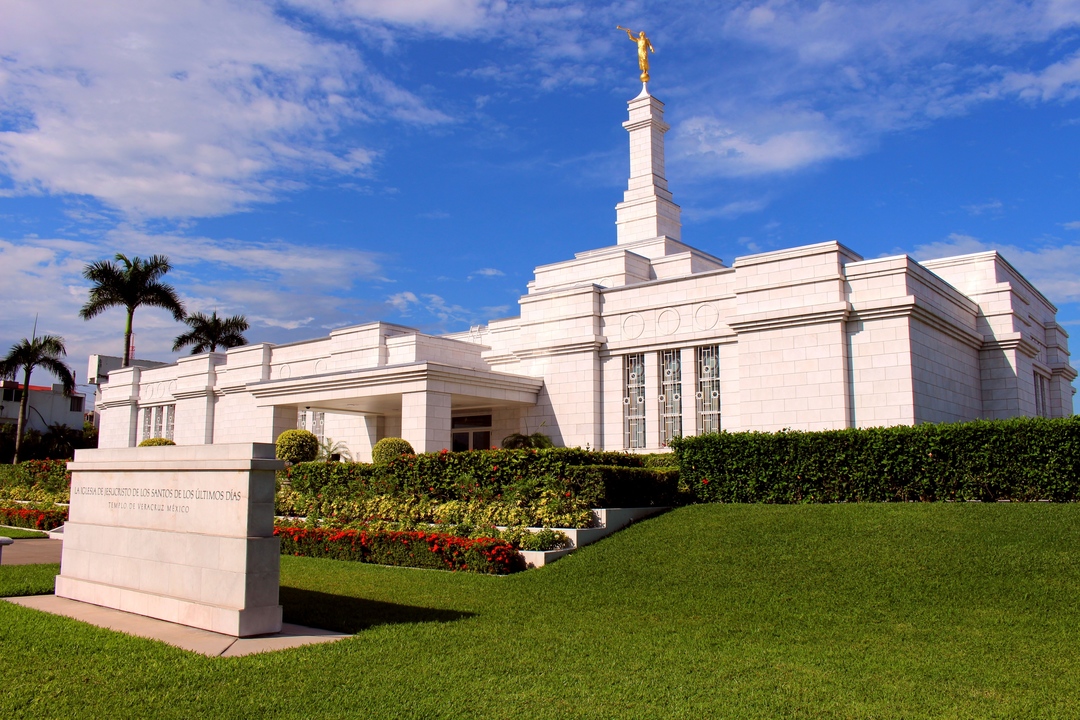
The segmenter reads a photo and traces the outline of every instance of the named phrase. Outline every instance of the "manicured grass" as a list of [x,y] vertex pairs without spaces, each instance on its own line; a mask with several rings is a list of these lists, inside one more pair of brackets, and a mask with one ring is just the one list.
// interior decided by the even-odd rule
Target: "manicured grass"
[[0,642],[6,661],[0,717],[210,717],[565,718],[569,717],[894,718],[1079,717],[1080,713],[1080,649],[1075,630],[1080,617],[1080,505],[1014,504],[797,505],[693,506],[641,523],[541,570],[500,577],[380,567],[292,557],[282,558],[282,598],[288,620],[358,632],[346,641],[233,660],[213,659],[0,603]]
[[32,595],[52,594],[54,588],[55,575],[59,574],[60,564],[42,564],[40,565],[0,565],[0,597],[14,597]]
[[0,526],[0,536],[14,539],[45,538],[49,537],[47,533],[31,530],[6,526]]

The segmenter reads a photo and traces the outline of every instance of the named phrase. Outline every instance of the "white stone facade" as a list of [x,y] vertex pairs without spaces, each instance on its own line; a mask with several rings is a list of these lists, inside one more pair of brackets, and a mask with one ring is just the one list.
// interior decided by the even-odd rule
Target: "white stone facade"
[[631,173],[624,201],[617,206],[617,243],[536,269],[517,316],[449,336],[431,336],[403,326],[377,322],[333,331],[328,338],[286,345],[261,344],[187,358],[164,368],[113,371],[100,399],[102,447],[129,447],[147,436],[169,434],[180,444],[270,442],[303,417],[364,460],[381,437],[402,436],[419,452],[498,445],[507,434],[545,432],[559,445],[648,451],[662,449],[670,437],[714,430],[817,430],[1025,416],[1071,416],[1074,370],[1070,365],[1066,333],[1056,322],[1056,308],[995,251],[918,263],[906,255],[866,260],[836,241],[738,258],[729,268],[717,258],[681,243],[679,210],[667,188],[663,160],[663,105],[644,90],[630,106]]

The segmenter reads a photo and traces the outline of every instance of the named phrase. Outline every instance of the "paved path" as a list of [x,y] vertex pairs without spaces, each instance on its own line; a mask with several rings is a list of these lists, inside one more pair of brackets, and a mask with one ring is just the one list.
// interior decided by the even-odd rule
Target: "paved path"
[[283,623],[281,632],[257,637],[239,638],[76,601],[51,595],[7,598],[9,602],[33,609],[64,616],[127,634],[153,639],[190,651],[213,657],[234,657],[334,641],[352,637],[351,635]]
[[[4,598],[10,602],[37,610],[68,617],[101,627],[156,640],[190,651],[214,657],[234,657],[344,639],[351,635],[283,623],[281,633],[249,638],[234,637],[50,595],[28,597]],[[61,563],[62,540],[28,538],[15,540],[13,544],[3,548],[0,565],[14,565]]]
[[[22,539],[15,539],[12,545],[4,547],[0,553],[0,565],[17,565],[55,563],[60,563],[61,559],[62,540],[26,538]],[[0,536],[3,536],[3,529],[0,527]]]

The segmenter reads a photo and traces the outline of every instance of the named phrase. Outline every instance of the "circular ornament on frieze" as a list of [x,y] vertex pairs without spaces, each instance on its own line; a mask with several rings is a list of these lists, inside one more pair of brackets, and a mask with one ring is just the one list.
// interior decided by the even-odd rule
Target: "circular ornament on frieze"
[[276,369],[276,379],[287,379],[291,377],[291,367],[287,364],[283,364]]
[[627,316],[622,323],[623,338],[632,340],[639,338],[642,334],[645,327],[645,322],[642,316],[636,313]]
[[672,335],[678,330],[681,320],[678,311],[672,308],[667,308],[658,315],[656,323],[658,335]]
[[326,372],[327,368],[327,361],[324,359],[320,359],[315,363],[314,370],[314,374],[321,374]]
[[699,306],[695,312],[695,322],[699,330],[708,330],[712,329],[716,326],[719,316],[718,308],[708,302]]

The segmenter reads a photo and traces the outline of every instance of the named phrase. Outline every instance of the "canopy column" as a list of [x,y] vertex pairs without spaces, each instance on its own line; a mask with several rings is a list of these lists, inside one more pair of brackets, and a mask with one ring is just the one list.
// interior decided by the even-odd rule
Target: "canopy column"
[[425,391],[402,393],[402,417],[401,436],[410,443],[417,453],[428,452],[437,452],[451,447],[451,411],[452,399],[450,394]]

